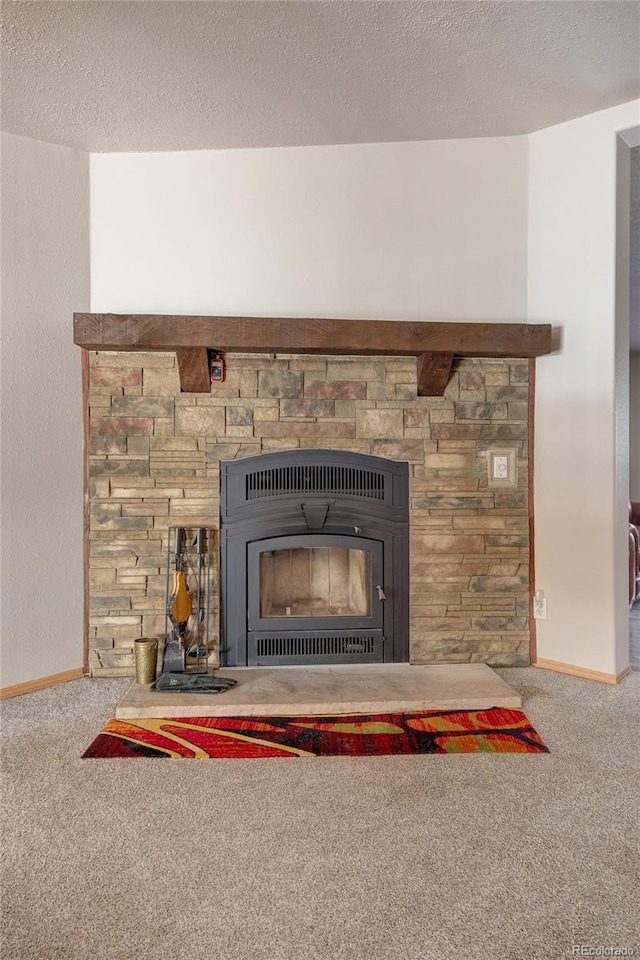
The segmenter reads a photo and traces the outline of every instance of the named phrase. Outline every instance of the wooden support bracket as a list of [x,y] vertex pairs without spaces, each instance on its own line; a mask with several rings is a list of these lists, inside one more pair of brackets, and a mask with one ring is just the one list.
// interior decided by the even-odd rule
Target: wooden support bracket
[[191,348],[176,348],[176,355],[182,392],[189,393],[210,393],[211,385],[208,352],[206,347],[195,347]]
[[443,396],[450,376],[454,352],[424,352],[417,357],[417,374],[418,396],[427,397],[438,397]]

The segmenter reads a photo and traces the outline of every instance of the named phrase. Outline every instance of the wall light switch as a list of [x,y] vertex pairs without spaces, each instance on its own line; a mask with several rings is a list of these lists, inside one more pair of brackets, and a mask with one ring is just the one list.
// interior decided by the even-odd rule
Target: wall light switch
[[494,479],[508,479],[508,457],[505,455],[493,455],[492,459],[493,463],[493,475]]

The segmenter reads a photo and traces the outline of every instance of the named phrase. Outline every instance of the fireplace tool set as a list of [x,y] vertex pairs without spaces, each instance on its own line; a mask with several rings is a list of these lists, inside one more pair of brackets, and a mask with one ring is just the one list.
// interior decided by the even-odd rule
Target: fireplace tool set
[[161,676],[151,685],[151,690],[158,692],[170,690],[176,692],[219,693],[230,689],[237,681],[209,675],[208,667],[211,593],[211,530],[202,526],[190,531],[183,527],[170,527],[169,531],[167,557],[165,649]]

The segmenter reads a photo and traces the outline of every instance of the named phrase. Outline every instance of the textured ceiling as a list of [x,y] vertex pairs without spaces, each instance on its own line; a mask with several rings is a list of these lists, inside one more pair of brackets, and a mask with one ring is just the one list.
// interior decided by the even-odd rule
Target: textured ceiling
[[528,132],[628,100],[640,95],[640,2],[544,0],[409,2],[259,0],[255,2],[200,0],[83,0],[79,2],[4,0],[2,7],[2,127],[6,131],[93,151],[148,151],[392,141],[510,135]]

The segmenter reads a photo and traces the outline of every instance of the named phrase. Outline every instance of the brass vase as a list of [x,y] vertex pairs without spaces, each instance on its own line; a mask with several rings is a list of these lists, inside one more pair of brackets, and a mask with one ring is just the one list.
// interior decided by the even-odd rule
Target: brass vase
[[134,642],[135,674],[137,684],[150,684],[156,679],[156,666],[157,660],[158,642],[157,638],[137,638]]

